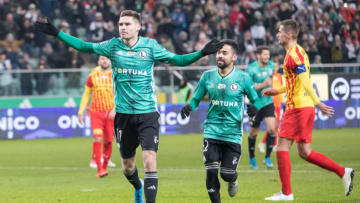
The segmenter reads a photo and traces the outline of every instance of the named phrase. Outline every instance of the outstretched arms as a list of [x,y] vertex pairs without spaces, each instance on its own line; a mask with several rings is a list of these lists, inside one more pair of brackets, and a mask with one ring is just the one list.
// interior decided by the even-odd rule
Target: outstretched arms
[[54,26],[48,18],[41,18],[35,23],[34,28],[35,30],[50,35],[54,36],[58,38],[68,45],[77,50],[81,52],[90,53],[95,53],[93,47],[93,43],[85,42],[77,38],[67,34],[61,31]]

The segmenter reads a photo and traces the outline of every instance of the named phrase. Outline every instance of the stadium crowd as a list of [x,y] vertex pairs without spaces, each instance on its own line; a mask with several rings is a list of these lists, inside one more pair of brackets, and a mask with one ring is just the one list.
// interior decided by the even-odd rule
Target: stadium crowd
[[[297,20],[301,25],[299,44],[307,51],[311,63],[347,63],[360,62],[360,1],[324,0],[275,0],[271,1],[259,0],[255,1],[245,0],[136,0],[132,1],[120,0],[68,0],[64,1],[46,0],[0,0],[0,95],[14,95],[13,88],[8,88],[17,75],[11,74],[6,74],[6,70],[14,70],[21,69],[30,70],[34,69],[79,68],[87,62],[90,68],[95,66],[96,58],[92,56],[81,54],[63,43],[37,32],[32,29],[32,24],[41,16],[48,16],[56,26],[65,32],[76,36],[86,41],[99,42],[118,36],[118,28],[117,23],[121,10],[130,9],[140,12],[142,16],[142,26],[141,35],[157,39],[165,48],[178,54],[184,54],[199,50],[212,38],[224,39],[228,38],[236,40],[240,47],[240,55],[237,64],[247,64],[256,58],[254,52],[258,45],[268,45],[270,49],[272,60],[281,62],[284,55],[284,50],[279,44],[275,36],[277,23],[282,20],[292,18]],[[34,75],[28,74],[21,74],[18,79],[21,83],[21,95],[32,95],[34,90],[40,95],[46,93],[49,81],[49,72],[34,76],[37,85],[33,88],[30,79]],[[66,87],[75,87],[80,85],[78,76],[74,74],[68,74],[72,79],[67,82]],[[194,65],[212,65],[216,62],[213,57],[205,58]]]

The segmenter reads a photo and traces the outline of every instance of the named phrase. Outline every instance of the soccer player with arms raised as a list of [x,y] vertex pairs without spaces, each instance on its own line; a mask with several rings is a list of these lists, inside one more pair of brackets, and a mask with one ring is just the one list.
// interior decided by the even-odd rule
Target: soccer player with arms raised
[[[141,28],[141,19],[140,14],[135,11],[129,10],[125,10],[121,12],[118,24],[119,28],[120,37],[111,39],[100,43],[93,43],[85,42],[77,38],[58,30],[47,20],[46,21],[40,20],[35,25],[35,29],[54,36],[61,40],[70,46],[82,52],[91,53],[95,53],[110,58],[112,66],[115,102],[115,109],[116,113],[114,127],[115,136],[117,141],[122,159],[123,171],[125,176],[135,189],[135,203],[139,203],[143,202],[143,188],[145,193],[146,203],[155,203],[158,186],[158,177],[156,163],[156,157],[159,141],[159,120],[160,115],[157,111],[157,106],[153,76],[153,66],[155,61],[167,63],[177,66],[184,66],[189,65],[202,57],[216,52],[222,47],[222,43],[216,40],[212,40],[200,51],[183,55],[177,55],[168,51],[160,45],[156,40],[139,36],[139,32]],[[142,156],[145,173],[144,183],[139,179],[137,169],[135,165],[135,157],[136,149],[140,144],[142,148]]]
[[[108,175],[107,167],[111,156],[112,150],[114,118],[115,114],[114,109],[114,99],[111,66],[109,59],[103,56],[100,56],[98,62],[98,66],[93,69],[89,75],[81,101],[78,113],[78,118],[80,123],[84,123],[84,115],[83,117],[84,110],[89,103],[91,98],[90,113],[91,126],[93,133],[94,140],[93,143],[93,158],[96,162],[98,173],[95,177],[100,178]],[[103,163],[101,163],[101,158],[102,151],[101,146],[103,142]]]
[[289,19],[281,22],[277,35],[280,43],[286,50],[286,55],[284,61],[284,74],[286,82],[286,86],[276,89],[270,88],[263,91],[264,96],[274,96],[286,92],[287,96],[287,102],[286,109],[279,128],[279,139],[276,153],[277,157],[279,174],[282,186],[281,191],[270,197],[265,198],[265,200],[280,201],[284,201],[295,200],[291,188],[291,184],[290,180],[291,172],[291,165],[289,155],[289,151],[294,141],[296,142],[299,156],[305,160],[318,166],[335,173],[342,179],[345,189],[345,195],[348,196],[352,191],[354,172],[353,168],[345,168],[321,153],[316,152],[311,149],[312,129],[315,116],[314,104],[324,115],[331,116],[334,114],[334,109],[321,102],[313,90],[310,78],[310,68],[308,56],[302,47],[297,44],[297,39],[299,31],[299,26],[296,21]]
[[182,118],[189,116],[190,112],[196,109],[203,97],[208,93],[210,102],[206,119],[204,123],[204,131],[203,154],[206,171],[206,186],[212,203],[220,203],[220,183],[218,177],[218,171],[220,167],[220,177],[228,183],[228,192],[231,197],[235,196],[238,190],[237,172],[236,170],[240,159],[241,151],[243,116],[244,97],[247,95],[250,101],[258,108],[262,105],[259,100],[252,81],[248,74],[237,68],[234,65],[238,55],[238,46],[234,40],[221,40],[225,44],[216,54],[216,59],[218,68],[204,72],[195,91],[192,99],[181,110],[181,114]]

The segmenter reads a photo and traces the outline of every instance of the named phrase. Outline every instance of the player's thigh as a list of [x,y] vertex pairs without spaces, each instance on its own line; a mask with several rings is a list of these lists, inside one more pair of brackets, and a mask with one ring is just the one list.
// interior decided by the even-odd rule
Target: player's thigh
[[158,112],[151,112],[153,113],[149,113],[138,115],[136,116],[139,116],[139,121],[137,124],[137,129],[136,129],[139,136],[141,146],[143,151],[146,150],[157,152],[159,143],[159,130],[160,126],[159,119],[160,116]]
[[90,119],[92,131],[92,134],[94,138],[102,137],[104,133],[104,125],[105,121],[103,112],[90,112]]
[[218,164],[220,161],[220,147],[217,140],[209,139],[205,138],[203,141],[203,161],[205,165],[205,166],[209,164],[217,162]]
[[127,114],[116,113],[116,115],[114,121],[114,135],[122,158],[127,159],[133,157],[136,153],[136,149],[139,145],[139,138],[137,133],[134,129],[134,126],[132,120],[134,116],[135,115]]
[[106,118],[105,122],[104,135],[104,140],[111,142],[113,141],[114,135],[114,119],[112,119]]
[[264,120],[266,124],[267,128],[267,130],[275,131],[276,125],[276,121],[275,117],[265,117]]
[[222,153],[221,158],[221,168],[225,168],[233,170],[236,170],[238,166],[241,155],[241,144],[234,143],[230,142],[223,142],[221,148]]

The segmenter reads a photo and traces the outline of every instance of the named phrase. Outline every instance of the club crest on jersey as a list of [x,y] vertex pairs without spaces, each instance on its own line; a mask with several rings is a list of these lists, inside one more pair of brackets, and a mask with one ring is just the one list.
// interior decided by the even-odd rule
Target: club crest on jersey
[[233,91],[236,91],[238,89],[238,85],[235,83],[234,83],[230,85],[230,89]]
[[119,55],[123,55],[123,53],[120,49],[120,51],[117,51],[116,54]]
[[214,88],[214,84],[210,84],[209,88],[212,88],[210,89]]
[[217,87],[219,89],[225,89],[226,88],[226,84],[223,84],[219,83]]
[[146,51],[140,51],[139,53],[139,57],[142,58],[146,58],[147,56],[147,55]]

